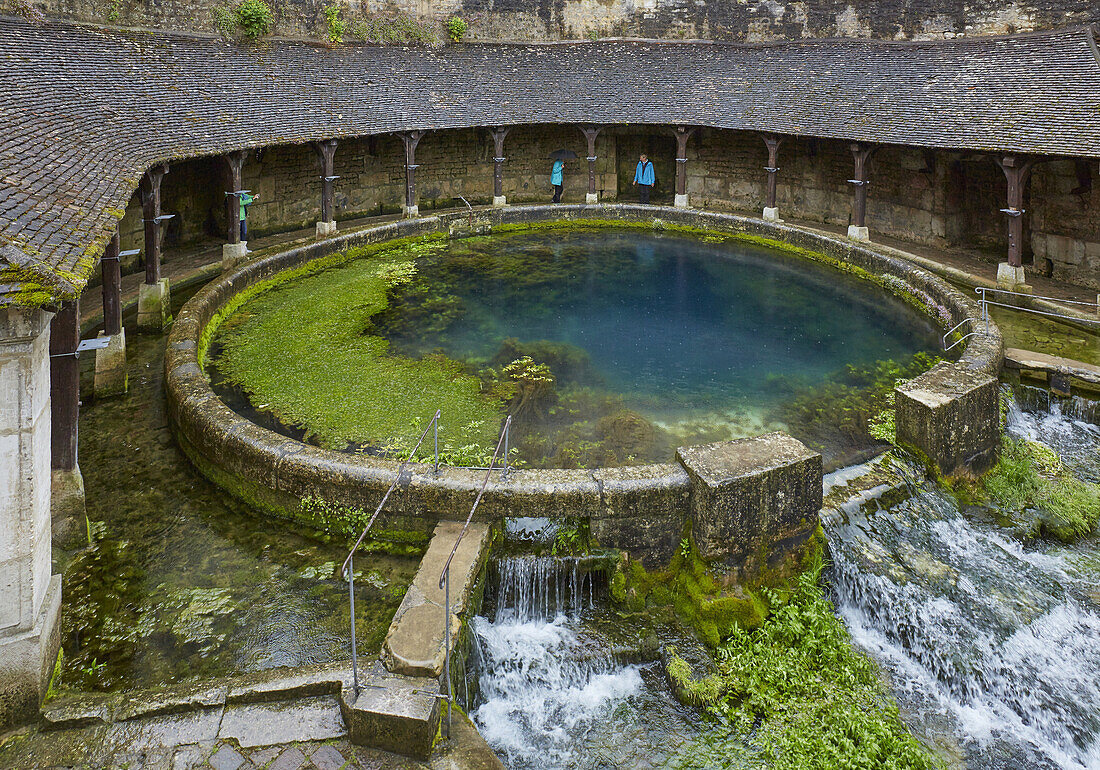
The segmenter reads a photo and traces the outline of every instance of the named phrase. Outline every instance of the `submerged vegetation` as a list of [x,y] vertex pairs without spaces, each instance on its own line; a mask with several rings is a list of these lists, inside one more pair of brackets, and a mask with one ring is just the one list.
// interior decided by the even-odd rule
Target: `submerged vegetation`
[[[531,467],[581,468],[669,461],[675,448],[783,429],[829,453],[873,443],[869,430],[875,416],[887,410],[893,382],[930,366],[930,356],[851,367],[830,379],[824,389],[815,386],[827,372],[809,366],[805,374],[762,381],[756,370],[765,365],[734,340],[720,359],[688,350],[713,327],[744,317],[768,329],[788,355],[845,359],[858,322],[844,321],[834,329],[813,308],[816,283],[788,279],[799,270],[751,254],[740,272],[726,270],[723,258],[688,261],[657,254],[655,242],[628,240],[593,257],[590,236],[625,237],[595,224],[570,224],[567,238],[547,239],[539,226],[452,241],[434,235],[349,250],[278,275],[241,293],[203,333],[202,355],[222,395],[239,401],[290,435],[330,449],[399,456],[410,451],[430,415],[441,409],[441,460],[457,466],[487,463],[505,415],[514,416],[509,463]],[[685,320],[676,342],[694,357],[668,373],[648,349],[648,307],[666,306]],[[604,335],[624,335],[625,353],[610,353],[587,327],[577,339],[586,346],[541,336],[572,335],[561,321],[578,313],[576,324],[595,323]],[[692,233],[701,242],[725,242],[733,235]],[[497,316],[502,308],[519,317],[515,331]],[[629,365],[633,362],[650,370],[643,385]],[[687,295],[688,277],[711,293]],[[739,290],[734,317],[723,301]],[[417,459],[431,457],[422,446]]]
[[668,673],[675,687],[736,735],[759,747],[763,758],[774,770],[831,770],[835,768],[880,768],[922,770],[940,767],[939,762],[908,732],[872,661],[852,648],[849,635],[819,586],[821,562],[801,575],[787,595],[765,588],[761,591],[772,607],[769,616],[755,628],[733,627],[729,637],[718,647],[714,672],[701,679],[692,678],[691,667],[673,651],[669,656]]

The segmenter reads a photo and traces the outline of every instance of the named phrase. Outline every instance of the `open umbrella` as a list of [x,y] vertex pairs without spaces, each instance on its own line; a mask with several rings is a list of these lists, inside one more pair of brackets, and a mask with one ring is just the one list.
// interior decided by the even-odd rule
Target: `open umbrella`
[[571,150],[563,149],[559,149],[550,153],[549,158],[555,160],[570,160],[577,159],[578,155]]

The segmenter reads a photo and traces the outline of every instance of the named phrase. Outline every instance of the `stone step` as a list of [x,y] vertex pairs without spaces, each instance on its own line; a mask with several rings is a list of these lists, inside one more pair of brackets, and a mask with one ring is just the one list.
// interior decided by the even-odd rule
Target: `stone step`
[[491,538],[492,526],[487,523],[472,522],[451,563],[449,613],[445,612],[445,591],[438,586],[440,574],[462,529],[462,522],[444,521],[438,524],[416,575],[392,621],[383,646],[382,660],[389,671],[409,676],[439,678],[443,672],[446,651],[444,619],[446,614],[451,630],[451,653],[462,629],[462,617],[467,611],[476,580],[485,562]]
[[361,679],[357,695],[351,682],[345,682],[340,698],[341,709],[350,739],[355,744],[425,759],[429,759],[439,729],[441,710],[440,685],[436,678],[406,676],[389,672],[376,660],[360,671]]

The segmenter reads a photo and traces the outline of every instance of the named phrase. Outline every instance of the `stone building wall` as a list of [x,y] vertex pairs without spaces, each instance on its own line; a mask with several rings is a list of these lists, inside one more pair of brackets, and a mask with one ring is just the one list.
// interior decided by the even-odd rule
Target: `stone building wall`
[[[987,155],[936,152],[904,147],[881,147],[870,164],[867,222],[871,232],[918,244],[964,248],[987,256],[991,263],[1005,259],[1007,239],[1005,178]],[[1025,259],[1034,254],[1033,270],[1084,285],[1100,287],[1100,193],[1096,163],[1053,161],[1036,165],[1027,202]],[[848,142],[789,138],[780,147],[777,203],[784,219],[845,227],[851,220],[853,162]],[[698,132],[688,144],[687,187],[692,206],[760,214],[765,194],[767,148],[757,134],[709,129]],[[320,169],[315,151],[306,145],[287,145],[250,153],[244,168],[244,185],[260,197],[247,218],[251,235],[313,227],[319,215]],[[470,129],[426,134],[417,148],[417,197],[422,212],[459,205],[459,194],[475,205],[491,202],[494,147],[487,131]],[[405,196],[404,147],[397,137],[388,135],[341,142],[335,157],[337,221],[399,212]],[[580,157],[566,165],[564,201],[583,202],[587,186],[587,143],[576,125],[516,127],[505,141],[504,193],[510,203],[549,201],[549,152],[561,148],[573,150]],[[163,209],[176,215],[165,234],[169,248],[225,236],[224,163],[215,157],[175,163],[163,182]],[[667,128],[608,126],[597,139],[596,189],[602,200],[637,200],[630,184],[639,152],[647,152],[653,160],[659,181],[653,202],[670,203],[675,171],[675,144]],[[122,223],[123,248],[141,248],[143,238],[140,205],[135,194]]]
[[[1013,33],[1100,21],[1100,0],[931,0],[918,4],[903,0],[825,0],[728,2],[689,0],[341,0],[345,18],[379,17],[393,19],[400,13],[427,21],[442,36],[442,20],[456,14],[469,21],[469,38],[488,40],[540,40],[616,36],[662,38],[702,38],[749,41],[833,37],[871,37],[887,39],[919,39]],[[0,11],[25,13],[31,6],[49,16],[119,25],[214,31],[214,9],[235,7],[234,0],[0,0]],[[323,7],[333,0],[267,0],[276,15],[276,34],[323,38],[327,32]]]

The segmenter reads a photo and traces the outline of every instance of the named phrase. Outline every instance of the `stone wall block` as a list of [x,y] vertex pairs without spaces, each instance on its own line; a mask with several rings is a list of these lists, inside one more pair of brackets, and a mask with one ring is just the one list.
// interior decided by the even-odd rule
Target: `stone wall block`
[[684,524],[690,514],[690,478],[681,466],[670,464],[595,469],[592,474],[600,489],[600,504],[590,519],[592,537],[601,546],[624,550],[650,568],[667,564],[675,552],[682,536]]
[[692,481],[690,512],[696,548],[704,559],[720,561],[746,575],[757,571],[786,554],[775,552],[776,546],[785,551],[792,550],[806,540],[816,528],[822,501],[822,457],[785,433],[775,432],[756,437],[677,449],[677,457]]
[[895,389],[897,438],[899,443],[916,448],[944,475],[981,473],[990,467],[995,459],[1000,440],[999,386],[996,376],[975,371],[959,364],[945,362]]

